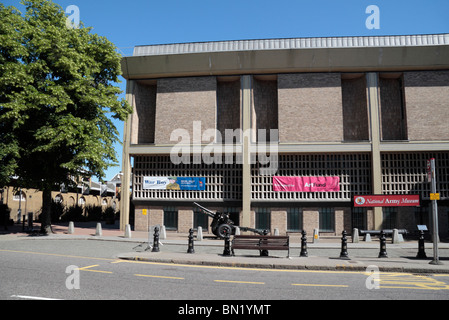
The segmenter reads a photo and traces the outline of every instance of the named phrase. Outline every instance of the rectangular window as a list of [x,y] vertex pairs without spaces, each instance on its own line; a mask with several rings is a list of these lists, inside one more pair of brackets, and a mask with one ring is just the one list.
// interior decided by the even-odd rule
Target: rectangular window
[[290,232],[301,232],[303,228],[302,209],[300,208],[288,208],[287,211],[287,231]]
[[164,207],[164,224],[166,228],[166,230],[177,230],[178,228],[178,212],[175,207]]
[[208,222],[208,216],[200,211],[198,208],[194,208],[194,229],[197,229],[200,225],[202,228],[202,229],[207,231],[209,223]]
[[383,210],[383,219],[382,228],[385,229],[393,229],[397,227],[397,208],[393,207],[384,207]]
[[352,228],[356,228],[360,230],[365,230],[367,229],[366,225],[366,208],[362,208],[358,207],[356,208],[352,208]]
[[234,222],[234,225],[239,226],[240,224],[240,209],[236,207],[226,207],[222,209],[223,211],[224,212],[229,214],[229,218]]
[[320,208],[319,211],[319,231],[322,232],[335,232],[335,220],[334,209],[332,208]]
[[425,206],[423,205],[420,207],[416,207],[415,210],[415,221],[416,225],[426,225],[428,229],[429,230],[430,230],[431,224],[430,214],[431,210],[430,210],[429,206]]
[[271,231],[271,211],[267,208],[256,208],[255,211],[255,228],[258,229]]

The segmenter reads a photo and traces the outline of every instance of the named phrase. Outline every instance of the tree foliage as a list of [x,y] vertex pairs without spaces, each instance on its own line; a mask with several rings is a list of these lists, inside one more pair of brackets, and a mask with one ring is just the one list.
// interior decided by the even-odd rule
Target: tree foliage
[[66,16],[61,7],[48,0],[21,0],[27,11],[23,14],[13,7],[6,7],[0,2],[0,184],[7,184],[12,175],[17,176],[22,187],[32,187],[44,190],[50,189],[59,184],[68,182],[68,178],[78,176],[82,170],[101,178],[107,168],[117,162],[113,143],[119,140],[118,131],[111,118],[124,120],[131,111],[129,104],[117,97],[122,91],[115,85],[119,82],[121,56],[117,53],[113,44],[105,38],[91,32],[92,28],[81,26],[77,28],[66,27]]

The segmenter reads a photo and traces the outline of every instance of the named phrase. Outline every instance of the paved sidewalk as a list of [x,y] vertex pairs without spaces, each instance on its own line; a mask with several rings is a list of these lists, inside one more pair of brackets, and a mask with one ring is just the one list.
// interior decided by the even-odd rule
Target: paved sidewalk
[[[235,250],[235,256],[223,256],[224,241],[213,237],[206,234],[202,241],[195,240],[194,245],[195,253],[191,254],[187,253],[188,245],[188,235],[172,232],[167,232],[167,239],[160,239],[159,252],[152,252],[152,241],[147,232],[132,231],[131,238],[125,238],[124,232],[119,230],[117,225],[107,225],[102,222],[102,236],[96,236],[96,223],[75,223],[75,229],[73,234],[68,234],[68,224],[53,225],[53,234],[46,236],[40,236],[22,231],[22,226],[16,225],[9,227],[7,232],[0,226],[0,240],[26,239],[71,240],[84,239],[102,241],[117,241],[134,243],[132,251],[117,254],[116,258],[137,261],[225,267],[314,270],[347,271],[365,272],[368,266],[376,266],[380,271],[389,272],[430,273],[449,273],[449,243],[439,243],[439,249],[440,265],[429,264],[433,256],[433,244],[426,242],[425,249],[428,259],[417,259],[418,245],[417,240],[409,241],[398,244],[392,244],[391,239],[387,241],[387,249],[388,258],[378,258],[380,247],[379,241],[375,239],[371,242],[352,243],[348,236],[348,250],[349,260],[339,258],[341,250],[341,241],[339,237],[324,239],[320,239],[318,243],[307,242],[308,257],[300,257],[300,236],[291,236],[290,257],[287,257],[287,251],[270,251],[270,257],[260,257],[258,251],[242,250]],[[39,230],[39,225],[35,223],[34,230]]]

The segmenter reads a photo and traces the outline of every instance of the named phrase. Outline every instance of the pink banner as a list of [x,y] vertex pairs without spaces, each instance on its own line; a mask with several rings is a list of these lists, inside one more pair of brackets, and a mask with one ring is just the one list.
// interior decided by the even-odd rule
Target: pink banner
[[273,191],[290,192],[331,192],[340,191],[339,181],[340,181],[339,177],[335,176],[317,177],[287,177],[273,176]]

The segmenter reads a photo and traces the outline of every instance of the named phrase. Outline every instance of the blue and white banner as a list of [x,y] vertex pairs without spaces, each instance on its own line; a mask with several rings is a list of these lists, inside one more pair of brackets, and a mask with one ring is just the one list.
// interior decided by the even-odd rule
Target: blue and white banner
[[156,190],[186,190],[201,191],[205,190],[206,182],[204,177],[144,177],[143,186],[141,187],[145,190],[151,189]]

